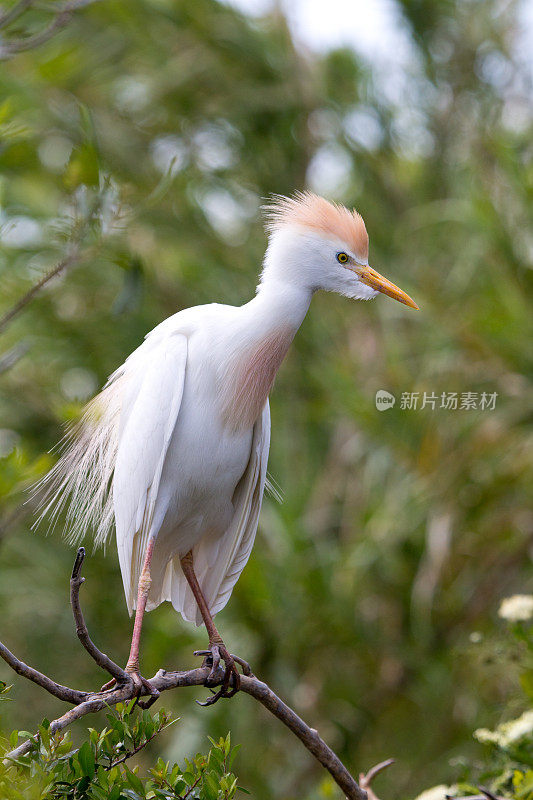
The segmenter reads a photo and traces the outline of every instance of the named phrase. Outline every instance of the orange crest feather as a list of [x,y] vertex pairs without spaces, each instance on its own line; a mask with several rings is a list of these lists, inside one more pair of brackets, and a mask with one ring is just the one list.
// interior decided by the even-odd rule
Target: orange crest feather
[[295,193],[293,197],[275,196],[272,202],[264,207],[266,214],[266,227],[268,231],[273,232],[279,230],[285,226],[296,226],[310,229],[327,236],[333,236],[346,243],[354,254],[359,258],[365,261],[368,257],[368,236],[364,221],[356,210],[351,211],[338,203],[332,203],[313,193],[307,191]]

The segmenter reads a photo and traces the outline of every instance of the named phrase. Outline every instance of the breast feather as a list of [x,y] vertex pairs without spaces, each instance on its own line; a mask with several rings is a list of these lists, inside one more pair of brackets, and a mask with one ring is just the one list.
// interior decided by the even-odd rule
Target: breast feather
[[252,427],[261,413],[272,387],[278,370],[287,352],[294,337],[294,329],[284,326],[274,330],[235,353],[221,379],[222,415],[224,423],[232,430],[237,431]]

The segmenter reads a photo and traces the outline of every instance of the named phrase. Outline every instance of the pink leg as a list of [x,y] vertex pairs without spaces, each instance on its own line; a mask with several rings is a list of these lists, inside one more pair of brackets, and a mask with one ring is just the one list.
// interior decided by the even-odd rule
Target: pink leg
[[[144,687],[152,697],[143,707],[148,707],[159,695],[158,690],[154,689],[148,680],[142,677],[140,673],[139,660],[140,641],[143,618],[151,583],[150,567],[155,539],[149,539],[142,570],[139,581],[135,618],[129,657],[125,670],[131,677],[136,688],[137,695],[141,694]],[[101,691],[112,689],[116,683],[114,679],[102,686]]]
[[194,655],[200,655],[206,657],[206,664],[208,659],[211,666],[211,670],[207,679],[207,686],[217,671],[221,658],[225,664],[224,679],[220,690],[205,702],[199,705],[211,705],[222,697],[231,697],[238,691],[240,684],[240,676],[235,664],[236,660],[242,664],[242,660],[236,658],[228,652],[218,631],[194,571],[192,551],[189,551],[181,560],[182,569],[195,598],[208,633],[209,641],[209,649],[204,651],[196,651]]
[[139,675],[139,657],[140,641],[143,619],[151,583],[150,567],[154,544],[154,539],[150,537],[148,544],[142,570],[139,581],[135,618],[129,657],[125,671],[133,675]]

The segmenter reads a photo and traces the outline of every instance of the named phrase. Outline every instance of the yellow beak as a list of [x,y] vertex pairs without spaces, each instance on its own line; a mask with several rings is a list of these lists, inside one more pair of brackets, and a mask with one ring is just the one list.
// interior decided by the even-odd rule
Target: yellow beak
[[361,282],[382,293],[389,296],[410,307],[419,310],[419,306],[401,289],[369,266],[362,266],[355,270],[359,276]]

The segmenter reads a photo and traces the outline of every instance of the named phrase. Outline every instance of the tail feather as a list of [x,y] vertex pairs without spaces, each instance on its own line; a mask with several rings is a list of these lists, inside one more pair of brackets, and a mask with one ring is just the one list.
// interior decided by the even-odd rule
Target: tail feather
[[110,379],[103,390],[87,406],[80,421],[70,427],[59,446],[61,456],[55,465],[34,487],[34,495],[39,496],[40,515],[33,527],[37,527],[45,518],[49,518],[49,530],[54,528],[62,511],[67,507],[65,534],[67,541],[72,544],[80,542],[89,530],[94,531],[95,545],[104,545],[112,529],[114,520],[111,484],[118,446],[119,421],[121,406],[123,374],[118,370]]
[[[148,612],[154,609],[162,603],[166,601],[170,602],[176,611],[182,614],[185,620],[199,626],[204,623],[198,605],[181,567],[179,555],[173,555],[170,549],[162,546],[156,541],[151,564],[151,585],[146,608]],[[205,568],[199,568],[195,562],[195,571],[206,600],[210,608],[214,603],[215,598],[210,595]],[[128,607],[131,614],[136,605],[136,599],[132,594],[128,601]]]

